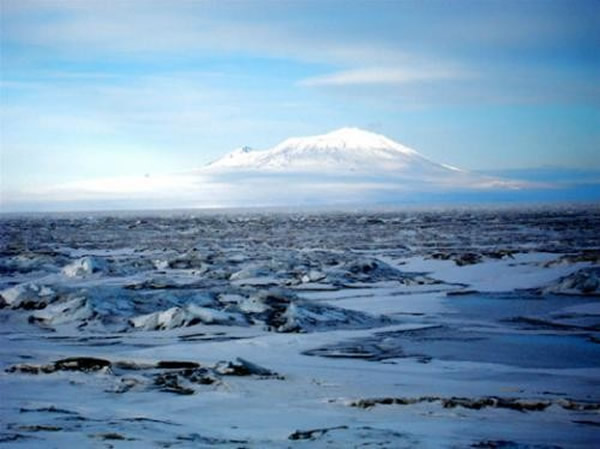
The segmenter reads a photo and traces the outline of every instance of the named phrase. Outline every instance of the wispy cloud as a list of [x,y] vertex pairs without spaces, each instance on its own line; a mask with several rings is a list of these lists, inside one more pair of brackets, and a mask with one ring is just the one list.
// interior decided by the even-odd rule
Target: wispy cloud
[[412,68],[408,69],[393,67],[368,67],[341,71],[325,75],[307,78],[299,82],[300,85],[309,87],[328,86],[374,85],[381,84],[399,84],[428,81],[433,81],[462,79],[474,76],[475,75],[466,71],[448,68],[426,68],[418,69]]
[[[15,1],[7,1],[1,34],[4,41],[20,44],[33,45],[76,57],[98,56],[116,59],[127,57],[142,59],[164,56],[190,56],[195,52],[223,54],[234,53],[318,63],[351,64],[362,62],[379,63],[404,59],[407,53],[395,45],[391,45],[375,37],[339,39],[328,35],[326,29],[307,31],[307,24],[286,19],[285,21],[265,20],[256,12],[274,6],[269,2],[223,3],[216,6],[211,2],[202,2],[136,1],[116,2],[107,8],[104,3],[91,0],[85,2],[73,1],[26,1],[21,5]],[[31,15],[28,20],[13,20],[25,15]]]

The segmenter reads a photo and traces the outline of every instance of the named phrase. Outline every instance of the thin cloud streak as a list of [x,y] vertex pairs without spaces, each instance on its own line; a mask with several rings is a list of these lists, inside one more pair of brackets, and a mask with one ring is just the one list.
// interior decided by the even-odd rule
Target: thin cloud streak
[[172,2],[152,2],[152,8],[141,2],[117,2],[115,7],[107,8],[101,4],[92,2],[86,7],[79,7],[68,2],[43,2],[38,5],[56,13],[58,18],[40,23],[36,21],[27,21],[14,24],[6,18],[2,32],[3,40],[20,44],[37,46],[53,50],[68,56],[86,57],[92,55],[112,59],[127,57],[144,59],[169,55],[189,56],[192,52],[227,53],[238,53],[264,57],[290,59],[304,62],[336,64],[381,63],[388,61],[406,61],[410,54],[375,37],[371,39],[348,39],[343,42],[329,37],[324,32],[307,33],[303,26],[291,27],[287,24],[219,17],[211,8],[204,10],[202,3],[184,2],[174,6]]
[[330,74],[308,78],[300,81],[299,85],[308,87],[331,86],[367,85],[386,84],[401,84],[428,81],[435,81],[463,79],[473,77],[474,73],[448,68],[436,68],[408,69],[392,67],[371,67],[341,71]]

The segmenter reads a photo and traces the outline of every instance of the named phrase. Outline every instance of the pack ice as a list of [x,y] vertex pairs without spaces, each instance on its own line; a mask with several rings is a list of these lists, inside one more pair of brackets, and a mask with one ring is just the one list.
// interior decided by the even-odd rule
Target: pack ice
[[[600,209],[593,207],[537,208],[386,209],[279,212],[257,210],[2,216],[0,239],[0,447],[346,448],[350,447],[429,448],[590,448],[600,442],[600,288]],[[382,138],[352,129],[310,139],[287,141],[269,152],[241,150],[213,166],[214,171],[242,165],[249,170],[302,170],[301,154],[311,158],[315,147],[328,148],[323,167],[331,160],[359,170],[362,163],[351,144],[357,141],[395,170],[402,166],[432,167],[415,152]],[[438,173],[453,172],[452,168],[436,166]]]

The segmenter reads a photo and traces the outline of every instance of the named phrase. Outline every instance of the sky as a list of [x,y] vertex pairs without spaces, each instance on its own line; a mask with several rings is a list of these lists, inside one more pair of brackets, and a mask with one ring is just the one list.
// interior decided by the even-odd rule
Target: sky
[[600,169],[600,0],[491,1],[291,0],[254,1],[122,0],[112,2],[89,0],[0,0],[0,178],[3,197],[34,186],[55,185],[86,179],[171,174],[201,166],[242,145],[266,149],[288,137],[321,134],[347,125],[379,132],[439,162],[474,170],[552,167]]

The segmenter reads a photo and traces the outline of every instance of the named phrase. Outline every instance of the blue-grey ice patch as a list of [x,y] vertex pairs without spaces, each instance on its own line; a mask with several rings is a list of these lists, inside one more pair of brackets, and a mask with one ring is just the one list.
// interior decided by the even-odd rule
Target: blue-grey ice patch
[[600,267],[588,267],[580,269],[576,272],[561,278],[540,290],[546,294],[573,295],[579,295],[600,296]]
[[39,309],[45,307],[56,298],[56,293],[51,287],[34,283],[24,283],[6,289],[0,292],[0,306],[15,309],[23,308],[24,309]]

